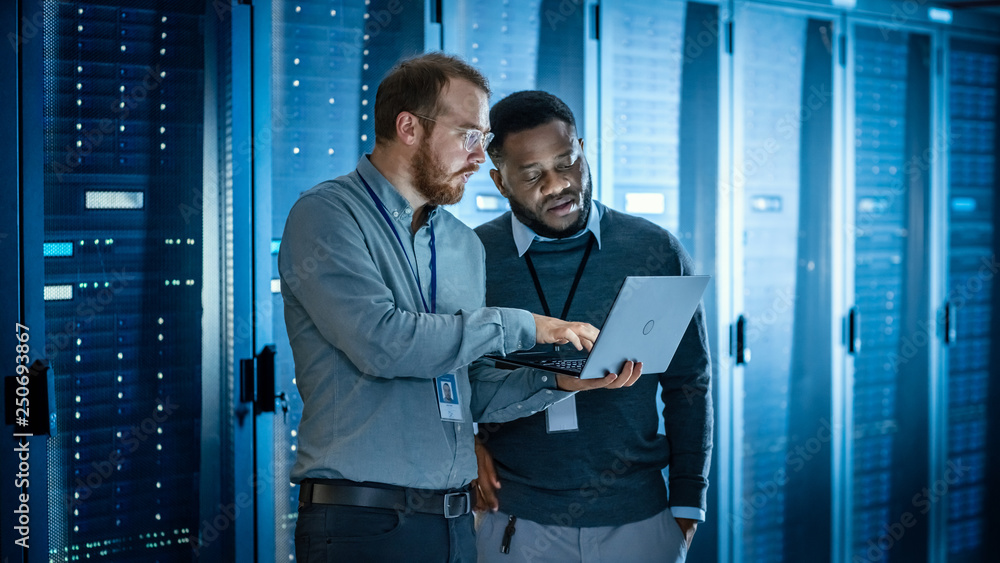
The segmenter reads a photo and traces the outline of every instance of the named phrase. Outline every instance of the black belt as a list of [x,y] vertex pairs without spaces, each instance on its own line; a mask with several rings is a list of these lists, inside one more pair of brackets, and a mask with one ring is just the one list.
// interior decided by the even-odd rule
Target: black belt
[[452,492],[409,488],[382,488],[357,485],[327,484],[308,481],[301,482],[299,496],[300,506],[312,504],[342,505],[378,508],[441,515],[447,518],[454,518],[470,513],[475,503],[474,491],[470,489]]

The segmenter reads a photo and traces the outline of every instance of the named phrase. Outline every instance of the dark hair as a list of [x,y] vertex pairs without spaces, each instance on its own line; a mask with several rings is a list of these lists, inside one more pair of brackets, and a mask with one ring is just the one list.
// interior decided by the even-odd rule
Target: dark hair
[[[456,57],[437,52],[433,52],[400,61],[389,71],[378,87],[374,107],[374,124],[376,144],[382,144],[396,138],[396,117],[404,111],[435,118],[441,108],[438,104],[440,93],[450,79],[465,79],[485,92],[489,97],[490,91],[488,81],[478,70]],[[433,130],[434,122],[426,122],[428,131]]]
[[494,138],[488,149],[489,155],[495,164],[499,164],[503,157],[504,144],[506,136],[543,125],[554,120],[562,121],[576,130],[576,124],[571,110],[561,99],[545,91],[532,90],[516,92],[497,102],[490,111],[490,125]]

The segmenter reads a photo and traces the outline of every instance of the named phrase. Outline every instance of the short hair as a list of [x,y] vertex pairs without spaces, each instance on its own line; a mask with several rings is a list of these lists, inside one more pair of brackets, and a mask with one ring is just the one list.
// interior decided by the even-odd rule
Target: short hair
[[[490,96],[489,82],[479,71],[459,58],[438,52],[432,52],[400,61],[390,70],[378,86],[374,108],[374,124],[376,144],[382,144],[396,138],[396,119],[400,112],[406,111],[433,118],[440,112],[439,100],[440,94],[449,79],[461,79],[469,81]],[[428,131],[433,130],[434,121],[427,124]]]
[[487,150],[496,165],[503,159],[504,144],[506,136],[543,125],[557,119],[571,126],[576,132],[576,123],[571,110],[561,99],[545,91],[532,90],[516,92],[497,102],[490,111],[490,126],[494,137]]

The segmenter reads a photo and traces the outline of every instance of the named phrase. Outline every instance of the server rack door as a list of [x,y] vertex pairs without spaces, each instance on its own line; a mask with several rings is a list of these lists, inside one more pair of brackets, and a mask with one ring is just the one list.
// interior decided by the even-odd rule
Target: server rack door
[[[931,44],[929,35],[883,26],[858,24],[853,27],[852,68],[854,111],[854,252],[855,324],[847,330],[859,336],[860,349],[855,352],[851,405],[853,430],[849,435],[851,453],[850,554],[863,560],[916,561],[926,558],[931,508],[938,500],[924,494],[929,486],[929,374],[927,341],[934,338],[928,318],[927,206],[930,196],[930,170],[934,163],[930,135]],[[906,527],[905,535],[894,532],[896,524]]]
[[[696,273],[714,275],[718,273],[716,235],[719,209],[720,29],[718,4],[672,1],[651,4],[629,0],[601,4],[598,22],[597,131],[593,131],[585,147],[597,170],[594,189],[597,197],[609,207],[645,218],[675,234],[693,259]],[[729,290],[729,280],[715,279],[704,296],[709,342],[713,357],[713,397],[718,397],[718,385],[726,378],[725,343],[720,346],[718,303]],[[690,554],[691,560],[715,560],[719,549],[715,539],[726,515],[718,514],[715,484],[709,490],[709,510]],[[717,441],[709,481],[727,478],[719,473]],[[661,413],[664,405],[658,395],[657,408]]]
[[118,561],[193,560],[192,541],[198,535],[201,419],[218,407],[202,404],[203,347],[221,353],[220,337],[202,331],[204,263],[204,247],[218,243],[199,221],[187,220],[181,208],[203,184],[204,2],[68,2],[46,1],[42,34],[44,67],[28,71],[42,73],[44,107],[44,287],[47,351],[55,377],[57,433],[49,442],[49,557],[53,560],[112,559]]
[[766,562],[824,560],[831,552],[833,421],[831,401],[834,336],[831,332],[833,258],[831,248],[834,83],[833,21],[761,7],[750,7],[737,12],[734,51],[735,132],[734,186],[742,196],[735,198],[735,213],[741,216],[742,230],[735,233],[740,250],[736,267],[740,272],[743,328],[744,366],[734,392],[736,424],[743,431],[736,442],[736,503],[729,521],[737,535],[734,560]]
[[997,458],[997,429],[996,400],[997,362],[991,351],[997,332],[994,310],[997,300],[995,277],[997,273],[997,165],[998,145],[997,128],[998,75],[1000,51],[997,44],[957,38],[950,42],[947,79],[948,163],[947,213],[948,217],[946,302],[942,329],[948,348],[946,368],[946,410],[947,446],[942,477],[947,486],[946,537],[947,560],[957,562],[987,561],[989,552],[990,513],[996,514],[995,504],[991,504],[988,476],[998,468],[988,460]]
[[[489,81],[492,92],[491,105],[516,91],[540,89],[554,93],[569,105],[577,119],[578,135],[583,136],[583,109],[584,9],[576,4],[571,11],[564,7],[561,11],[548,0],[511,0],[507,2],[486,2],[474,0],[451,0],[443,3],[442,19],[445,50],[460,56],[483,73]],[[510,209],[507,201],[498,191],[487,172],[493,165],[488,160],[467,184],[462,201],[448,208],[454,215],[470,226],[477,226]]]
[[275,366],[275,410],[272,433],[259,439],[273,441],[272,454],[258,458],[258,473],[273,476],[273,513],[261,517],[259,526],[273,525],[274,553],[259,552],[260,560],[291,561],[294,556],[294,533],[298,504],[298,488],[290,483],[289,475],[295,461],[302,402],[296,387],[294,365],[285,326],[277,262],[281,236],[288,214],[298,195],[316,184],[352,172],[361,156],[370,152],[374,144],[373,111],[376,89],[383,76],[399,59],[425,51],[425,32],[431,15],[423,2],[401,2],[389,0],[356,0],[340,2],[280,0],[256,5],[255,26],[266,25],[265,31],[254,36],[255,59],[270,58],[269,69],[258,69],[266,78],[256,83],[255,108],[256,121],[255,150],[256,169],[265,171],[255,178],[257,198],[269,198],[270,210],[257,218],[257,230],[269,233],[271,302],[257,321],[269,324],[276,347]]

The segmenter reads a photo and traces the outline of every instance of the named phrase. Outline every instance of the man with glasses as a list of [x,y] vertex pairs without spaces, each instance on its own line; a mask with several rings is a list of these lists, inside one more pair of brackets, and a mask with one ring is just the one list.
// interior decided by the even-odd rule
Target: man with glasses
[[480,356],[532,347],[536,343],[560,343],[590,349],[598,331],[588,323],[572,323],[515,309],[485,307],[484,250],[475,234],[440,206],[460,201],[466,182],[485,159],[485,148],[492,136],[488,131],[488,86],[482,75],[459,59],[433,53],[398,63],[378,87],[374,108],[376,143],[373,153],[361,157],[355,171],[304,192],[289,213],[278,258],[287,329],[293,353],[297,382],[304,404],[292,481],[300,485],[295,557],[300,561],[475,561],[470,485],[476,474],[472,421],[505,421],[539,411],[581,389],[628,387],[641,373],[641,365],[624,364],[620,374],[584,381],[533,370],[501,371]]

